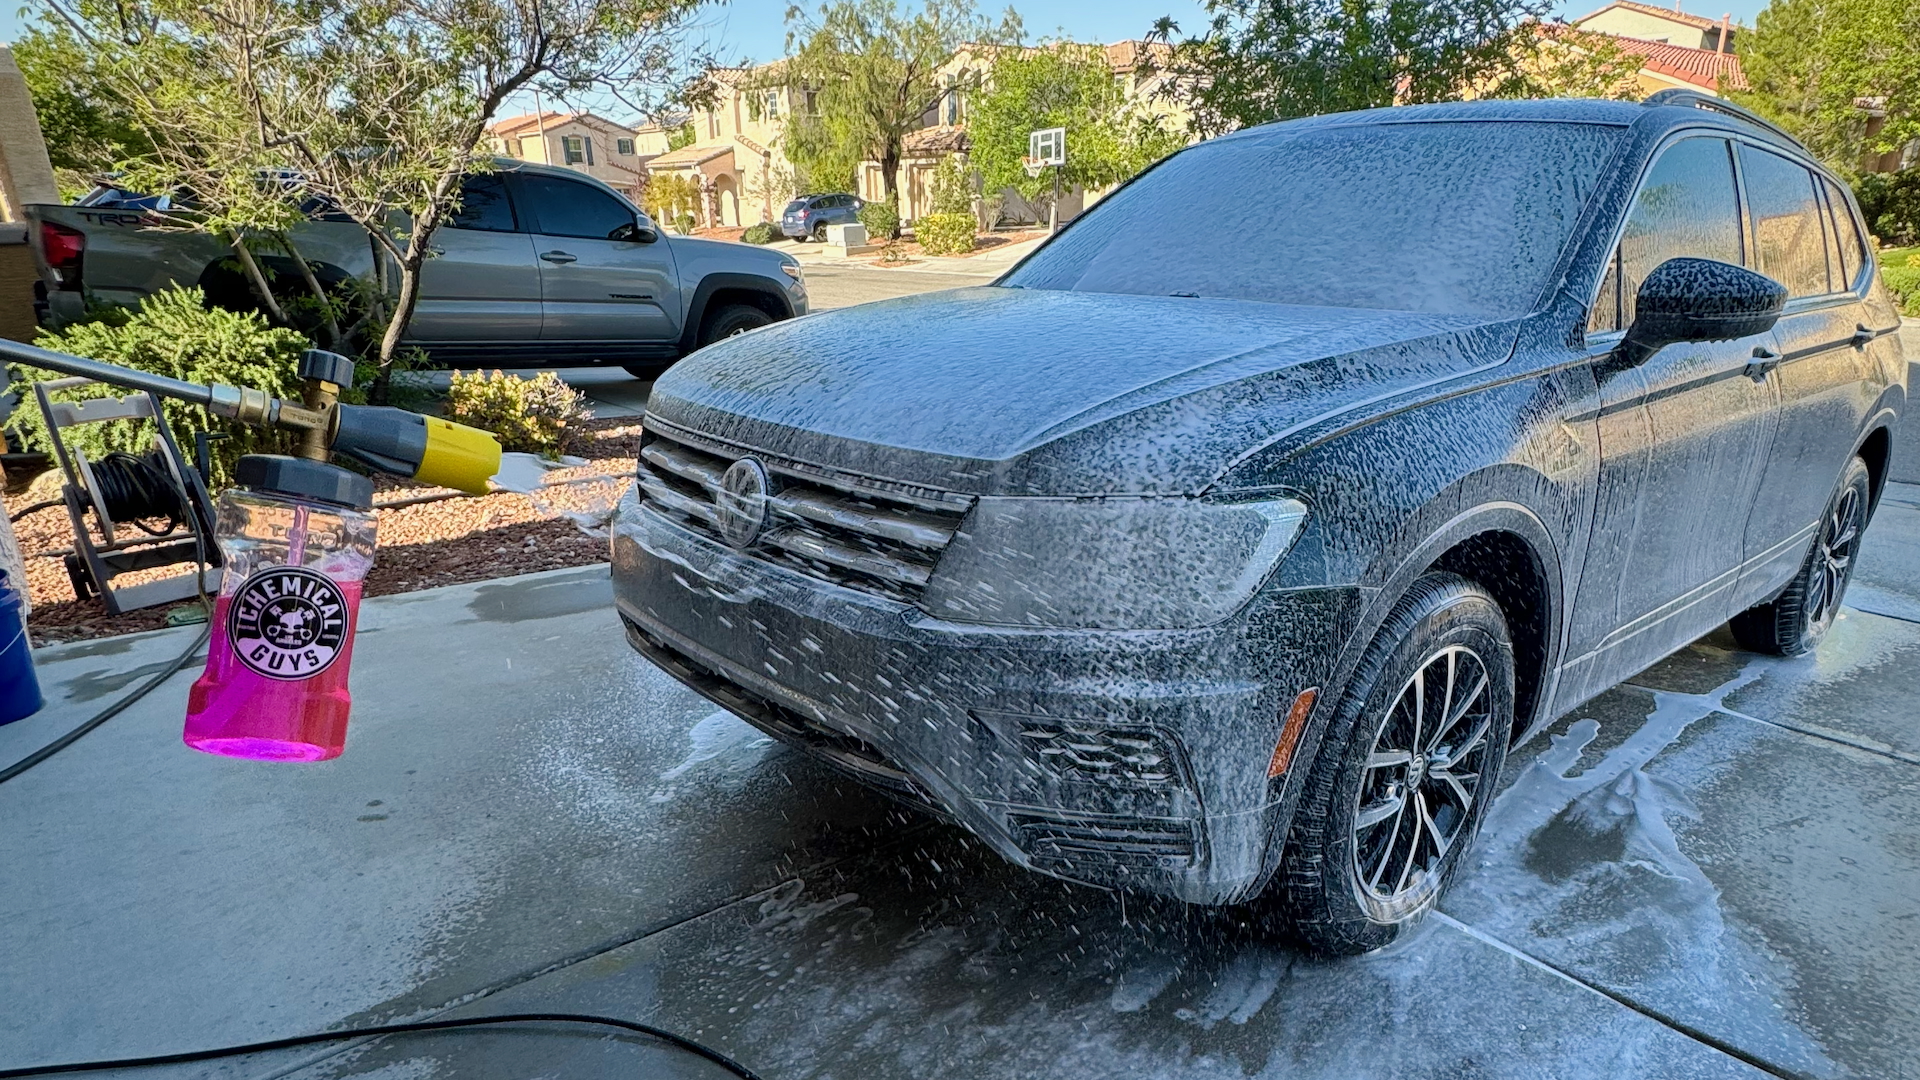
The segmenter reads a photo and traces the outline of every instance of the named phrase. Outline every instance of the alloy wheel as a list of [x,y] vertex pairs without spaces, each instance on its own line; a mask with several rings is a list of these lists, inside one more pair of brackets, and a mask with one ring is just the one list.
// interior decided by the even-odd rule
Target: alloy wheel
[[1493,715],[1487,663],[1465,645],[1449,645],[1426,658],[1404,685],[1380,721],[1371,751],[1364,764],[1352,828],[1352,885],[1360,905],[1376,922],[1397,922],[1419,912],[1437,893],[1447,854],[1465,835],[1481,792]]
[[1809,614],[1809,625],[1824,627],[1835,615],[1844,593],[1860,533],[1861,502],[1857,488],[1850,485],[1843,488],[1822,525],[1808,582],[1806,608]]

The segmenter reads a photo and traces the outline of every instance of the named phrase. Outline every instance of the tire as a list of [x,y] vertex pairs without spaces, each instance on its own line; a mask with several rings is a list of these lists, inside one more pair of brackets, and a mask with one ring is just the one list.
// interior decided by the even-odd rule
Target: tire
[[1729,625],[1739,645],[1751,651],[1780,656],[1795,656],[1811,651],[1831,628],[1840,607],[1856,561],[1871,502],[1871,476],[1863,460],[1856,456],[1849,462],[1824,513],[1807,556],[1795,577],[1777,597],[1734,616]]
[[699,344],[703,346],[724,338],[733,336],[769,324],[775,320],[768,313],[757,307],[747,304],[727,304],[709,314],[705,321]]
[[1430,573],[1419,578],[1395,607],[1367,650],[1324,736],[1290,827],[1277,883],[1278,912],[1305,946],[1324,955],[1356,955],[1384,946],[1437,902],[1479,829],[1496,786],[1514,724],[1514,661],[1510,634],[1500,607],[1482,588],[1451,573]]
[[816,242],[823,244],[827,242],[827,224],[824,222],[816,224],[812,232],[812,239]]
[[657,363],[645,364],[637,363],[622,365],[623,369],[636,379],[650,382],[656,380],[671,365],[667,363]]

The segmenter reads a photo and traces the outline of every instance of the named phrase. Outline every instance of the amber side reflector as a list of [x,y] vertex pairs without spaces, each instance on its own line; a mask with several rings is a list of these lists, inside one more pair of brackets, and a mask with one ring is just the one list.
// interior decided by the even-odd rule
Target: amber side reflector
[[1270,779],[1283,775],[1289,767],[1295,750],[1318,694],[1318,687],[1303,690],[1293,702],[1270,761],[1268,775]]

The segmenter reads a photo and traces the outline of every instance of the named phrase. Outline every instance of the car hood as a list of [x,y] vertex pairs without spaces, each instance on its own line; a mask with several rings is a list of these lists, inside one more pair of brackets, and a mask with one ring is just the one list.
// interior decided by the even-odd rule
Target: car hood
[[1393,311],[1276,305],[1258,302],[981,287],[915,296],[816,314],[715,343],[680,362],[654,385],[648,416],[762,454],[910,484],[975,494],[1081,495],[1198,493],[1246,451],[1406,391],[1506,359],[1516,338],[1517,321]]

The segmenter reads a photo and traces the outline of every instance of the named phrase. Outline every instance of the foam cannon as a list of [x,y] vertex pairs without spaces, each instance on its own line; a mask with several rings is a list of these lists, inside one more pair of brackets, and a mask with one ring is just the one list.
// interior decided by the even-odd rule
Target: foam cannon
[[[87,542],[83,511],[106,525],[112,546],[111,522],[165,505],[172,544],[193,546],[196,569],[189,592],[203,589],[213,566],[220,568],[207,667],[190,691],[183,741],[207,753],[261,760],[327,760],[343,752],[350,703],[348,680],[358,604],[376,549],[371,478],[331,462],[336,454],[371,470],[481,495],[499,468],[501,449],[493,434],[401,409],[341,404],[339,392],[353,382],[351,359],[315,349],[301,359],[302,400],[282,400],[255,388],[188,382],[19,343],[0,340],[0,360],[48,369],[72,377],[58,386],[103,383],[135,392],[103,404],[55,402],[38,392],[58,456],[70,479],[65,497],[83,546]],[[233,422],[297,434],[296,455],[244,455],[235,466],[235,486],[209,501],[200,471],[188,468],[159,411],[159,398],[182,400]],[[91,465],[65,449],[57,432],[73,423],[150,416],[158,430],[153,453],[108,467]]]

